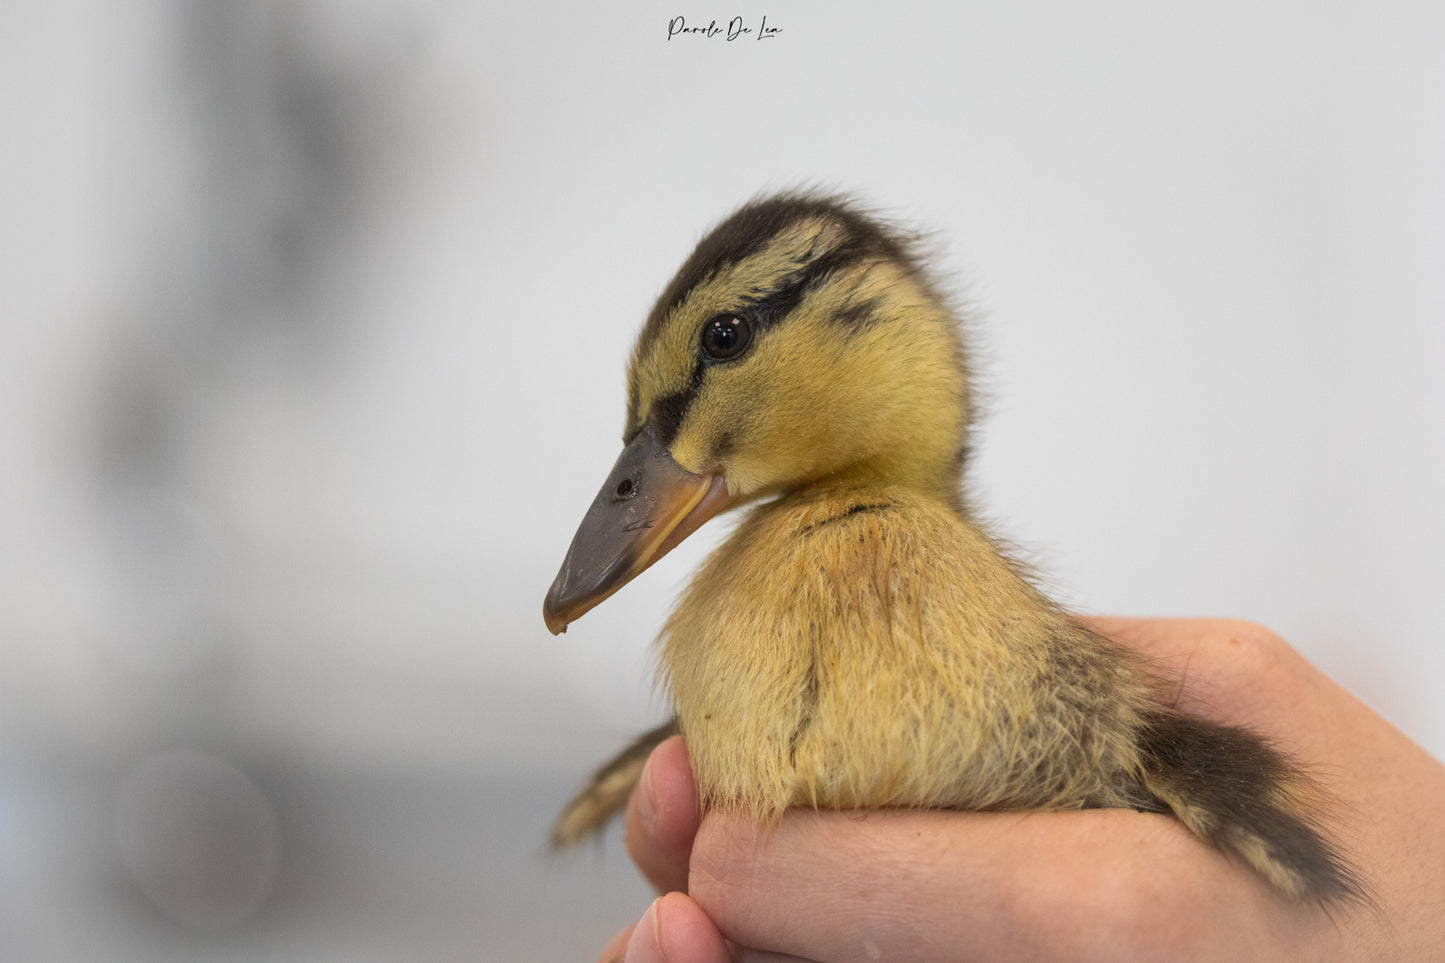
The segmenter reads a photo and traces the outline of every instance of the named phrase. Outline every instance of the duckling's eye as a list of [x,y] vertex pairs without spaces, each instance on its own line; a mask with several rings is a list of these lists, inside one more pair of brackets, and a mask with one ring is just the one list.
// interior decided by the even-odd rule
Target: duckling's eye
[[736,358],[745,352],[752,340],[752,326],[748,319],[738,315],[723,314],[713,318],[706,323],[702,330],[701,345],[704,354],[710,359],[716,361],[726,361]]

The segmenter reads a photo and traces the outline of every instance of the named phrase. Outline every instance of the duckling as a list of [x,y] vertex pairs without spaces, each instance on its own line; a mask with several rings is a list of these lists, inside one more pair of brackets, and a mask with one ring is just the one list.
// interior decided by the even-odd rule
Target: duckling
[[1361,898],[1362,882],[1313,821],[1314,786],[1278,751],[1246,729],[1212,724],[1180,712],[1139,656],[1082,625],[1046,597],[980,522],[962,494],[973,402],[967,353],[957,317],[926,274],[914,241],[845,198],[792,193],[750,201],[704,237],[663,292],[642,328],[629,364],[624,450],[584,518],[544,603],[544,621],[554,634],[607,598],[720,511],[745,504],[752,508],[687,587],[661,633],[659,675],[677,715],[604,766],[558,818],[551,840],[559,848],[585,838],[625,804],[651,748],[675,732],[684,733],[703,806],[741,811],[768,825],[791,806],[830,810],[912,807],[966,810],[1066,810],[1111,806],[1173,815],[1202,839],[1242,860],[1290,898],[1327,902]]

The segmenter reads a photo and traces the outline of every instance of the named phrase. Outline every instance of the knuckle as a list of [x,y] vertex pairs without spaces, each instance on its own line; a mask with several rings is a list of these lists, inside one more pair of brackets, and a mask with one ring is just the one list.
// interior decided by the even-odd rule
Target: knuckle
[[1218,622],[1210,637],[1220,665],[1229,667],[1232,674],[1247,676],[1276,671],[1291,666],[1300,660],[1297,653],[1282,636],[1262,624],[1241,620]]

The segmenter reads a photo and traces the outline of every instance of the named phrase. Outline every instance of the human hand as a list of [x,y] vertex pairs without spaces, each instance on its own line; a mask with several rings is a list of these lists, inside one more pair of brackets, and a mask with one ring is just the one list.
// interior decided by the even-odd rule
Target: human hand
[[1289,901],[1242,866],[1202,843],[1170,817],[1116,810],[1046,813],[887,811],[865,815],[791,810],[773,830],[719,811],[702,818],[682,739],[671,739],[654,751],[627,811],[627,843],[637,867],[664,895],[604,950],[603,961],[694,963],[805,961],[1130,960],[1445,959],[1445,768],[1266,629],[1231,621],[1099,619],[1091,626],[1152,659],[1163,679],[1180,678],[1180,707],[1209,720],[1250,726],[1293,755],[1333,798],[1323,824],[1356,865],[1371,892],[1373,906],[1333,906],[1329,912]]

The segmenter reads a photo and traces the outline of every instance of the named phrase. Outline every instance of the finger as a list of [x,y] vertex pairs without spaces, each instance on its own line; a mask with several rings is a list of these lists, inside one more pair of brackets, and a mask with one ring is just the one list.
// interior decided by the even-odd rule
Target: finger
[[681,737],[672,737],[658,746],[649,757],[627,809],[625,838],[628,851],[645,878],[662,893],[686,890],[689,858],[693,840],[700,822],[699,800],[684,741]]
[[632,937],[635,928],[635,924],[617,933],[609,942],[602,952],[599,958],[599,963],[624,963],[627,947]]
[[788,954],[779,953],[732,945],[731,963],[820,963],[820,961]]
[[983,813],[883,812],[868,815],[792,812],[773,830],[760,829],[743,819],[709,815],[693,848],[691,895],[727,938],[751,947],[831,961],[1052,959],[1075,960],[1118,958],[1118,946],[1102,943],[1125,934],[1136,945],[1163,949],[1169,958],[1187,958],[1200,950],[1188,925],[1197,920],[1232,920],[1240,939],[1264,939],[1266,944],[1239,945],[1237,958],[1275,958],[1328,935],[1329,920],[1278,897],[1248,871],[1193,838],[1178,823],[1161,816],[1113,810],[1060,813]]
[[729,963],[732,958],[727,945],[716,927],[703,911],[684,893],[669,893],[653,902],[635,928],[627,948],[626,963]]
[[736,946],[732,950],[731,963],[821,963],[812,959],[787,954]]

